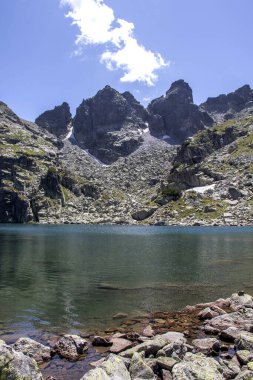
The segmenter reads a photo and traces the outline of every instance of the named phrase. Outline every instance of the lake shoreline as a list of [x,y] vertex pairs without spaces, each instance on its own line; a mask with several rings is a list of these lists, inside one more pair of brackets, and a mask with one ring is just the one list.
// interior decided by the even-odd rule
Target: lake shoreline
[[[210,379],[247,379],[239,376],[243,373],[253,374],[251,366],[251,356],[253,361],[253,298],[241,291],[228,298],[186,307],[178,312],[158,312],[130,320],[122,314],[116,317],[121,321],[120,326],[105,331],[100,334],[89,334],[85,336],[65,335],[52,338],[44,345],[35,346],[37,340],[19,339],[14,346],[14,350],[28,354],[36,360],[40,367],[44,379],[66,380],[70,378],[74,380],[81,379],[80,363],[82,363],[83,380],[91,380],[103,372],[108,376],[108,368],[112,365],[115,373],[125,373],[123,379],[132,379],[133,373],[136,369],[136,364],[147,372],[153,371],[153,379],[166,379],[171,375],[173,380],[180,380],[176,371],[188,371],[190,366],[197,365],[199,373],[195,373],[194,379],[201,379],[203,375],[203,366],[214,375]],[[3,353],[3,347],[13,352],[13,348],[7,348],[0,344],[0,358]],[[31,376],[31,380],[40,378]],[[247,350],[248,354],[241,352]],[[109,379],[115,379],[112,375]]]

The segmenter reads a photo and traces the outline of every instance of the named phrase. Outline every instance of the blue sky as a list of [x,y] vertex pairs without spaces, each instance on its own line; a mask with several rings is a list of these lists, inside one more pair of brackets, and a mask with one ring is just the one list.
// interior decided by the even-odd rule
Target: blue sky
[[[107,84],[122,92],[127,90],[132,92],[142,103],[159,96],[166,92],[173,81],[183,78],[192,86],[195,103],[203,102],[207,97],[229,92],[247,83],[253,87],[253,51],[252,47],[253,25],[253,0],[80,0],[61,0],[65,3],[60,6],[60,0],[0,0],[0,27],[1,42],[0,73],[0,99],[8,104],[17,114],[29,120],[33,120],[42,112],[66,101],[70,104],[73,113],[83,98],[91,97]],[[74,43],[80,33],[79,43]],[[71,25],[73,21],[78,21],[78,25]],[[64,16],[71,11],[70,18]]]

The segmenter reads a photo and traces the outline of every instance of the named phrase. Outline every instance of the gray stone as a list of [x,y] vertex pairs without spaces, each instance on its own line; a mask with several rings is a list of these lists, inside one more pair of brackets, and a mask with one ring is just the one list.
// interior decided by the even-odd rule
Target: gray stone
[[183,361],[175,365],[172,370],[173,380],[223,380],[222,371],[222,367],[213,358],[209,358],[200,353],[197,354],[187,353]]
[[152,380],[156,380],[156,376],[154,374],[152,370],[144,361],[140,353],[135,352],[132,357],[132,359],[130,365],[129,370],[131,377],[132,380],[139,380],[143,379]]
[[252,329],[253,323],[253,310],[251,309],[246,309],[244,310],[239,310],[239,311],[228,314],[221,315],[214,318],[208,321],[206,326],[209,326],[214,329],[218,331],[222,331],[232,327],[242,330],[248,331]]
[[248,370],[244,370],[238,374],[235,378],[234,380],[253,380],[253,371]]
[[152,215],[157,209],[158,208],[154,207],[149,209],[147,208],[139,210],[136,211],[132,213],[132,217],[134,220],[141,221],[146,219]]
[[157,353],[163,347],[170,342],[169,338],[165,336],[167,334],[162,335],[158,335],[153,339],[146,340],[146,341],[132,348],[121,353],[120,355],[126,357],[132,357],[135,352],[140,353],[140,352],[144,352],[146,357],[147,356],[152,355]]
[[48,361],[50,360],[53,353],[52,349],[49,347],[41,344],[29,338],[19,338],[15,343],[13,346],[14,350],[20,352],[24,353],[24,354],[29,356],[34,359],[37,363],[43,363],[44,361]]
[[123,359],[115,355],[111,354],[110,354],[107,360],[104,361],[100,366],[95,369],[90,371],[83,376],[80,380],[118,380],[122,379],[127,380],[131,380],[130,376],[125,365]]
[[243,332],[238,336],[240,337],[236,340],[236,344],[240,351],[241,350],[246,350],[253,351],[253,334],[248,332]]
[[204,339],[196,339],[192,341],[192,344],[197,352],[201,352],[205,354],[209,354],[213,352],[213,351],[218,352],[219,352],[220,346],[220,342],[215,338],[206,338]]
[[253,359],[253,353],[248,350],[237,350],[236,355],[239,361],[242,365],[245,365],[246,364]]
[[0,378],[4,380],[43,380],[42,375],[39,370],[39,369],[35,360],[28,356],[23,354],[22,352],[17,352],[11,347],[4,343],[0,343]]
[[220,337],[221,339],[228,342],[233,342],[238,338],[240,334],[240,330],[234,327],[230,327],[226,329],[222,331],[221,330]]
[[231,307],[235,310],[237,310],[237,309],[245,306],[246,305],[252,305],[253,307],[253,299],[251,295],[247,294],[242,294],[234,293],[230,298],[231,303]]

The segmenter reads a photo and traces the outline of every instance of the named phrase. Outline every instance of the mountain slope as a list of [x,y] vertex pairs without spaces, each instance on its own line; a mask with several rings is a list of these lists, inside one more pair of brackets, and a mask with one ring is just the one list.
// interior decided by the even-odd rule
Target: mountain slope
[[[192,93],[190,88],[183,80],[175,83],[162,100],[165,118],[151,110],[158,100],[153,101],[146,111],[129,92],[121,94],[107,86],[94,97],[83,102],[79,108],[75,117],[71,117],[67,103],[46,112],[36,120],[39,125],[22,120],[4,104],[0,102],[0,222],[79,223],[117,223],[170,225],[174,224],[191,225],[198,224],[239,225],[252,224],[253,190],[253,117],[247,95],[237,112],[233,111],[233,119],[206,127],[202,120],[214,120],[208,114],[192,103]],[[155,136],[152,123],[160,119],[170,123],[171,136],[190,136],[181,146],[168,144],[169,139],[161,135],[169,130],[160,131],[161,138]],[[126,148],[125,141],[131,141],[130,148]],[[240,95],[245,90],[238,89]]]

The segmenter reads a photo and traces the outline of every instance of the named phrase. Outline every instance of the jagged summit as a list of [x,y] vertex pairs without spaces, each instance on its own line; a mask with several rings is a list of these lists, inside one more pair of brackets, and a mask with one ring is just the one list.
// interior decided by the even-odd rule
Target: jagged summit
[[64,102],[59,106],[56,106],[53,110],[49,110],[40,115],[35,121],[35,123],[41,127],[46,129],[47,130],[51,133],[58,137],[65,137],[69,130],[69,126],[72,117],[68,103]]
[[78,108],[72,120],[69,108],[67,103],[45,112],[36,119],[36,123],[62,140],[67,137],[71,126],[77,143],[81,148],[86,150],[105,164],[110,164],[122,157],[126,157],[140,147],[143,142],[143,132],[149,128],[150,134],[157,138],[161,138],[171,144],[180,144],[199,131],[210,127],[215,123],[242,116],[253,112],[253,92],[248,84],[229,94],[207,99],[207,101],[199,106],[194,104],[192,88],[185,80],[181,79],[172,83],[164,95],[151,101],[146,110],[129,91],[122,93],[107,85],[94,96],[83,100]]
[[83,149],[88,149],[90,153],[106,164],[110,164],[119,158],[128,155],[138,148],[142,142],[141,129],[145,128],[145,110],[130,93],[121,94],[110,86],[106,86],[105,88],[99,91],[94,97],[83,101],[77,109],[73,122],[74,134],[77,142]]
[[148,110],[151,116],[150,119],[150,130],[153,135],[160,137],[165,134],[169,136],[173,143],[182,143],[187,137],[191,136],[198,131],[211,126],[213,122],[212,118],[207,113],[200,110],[198,106],[193,103],[192,89],[190,87],[184,80],[179,80],[171,84],[170,89],[165,93],[167,94],[154,100],[148,105]]
[[186,102],[193,103],[193,99],[192,90],[188,83],[181,79],[180,80],[173,82],[170,88],[166,93],[166,97],[177,96],[177,101],[181,100],[184,102]]
[[207,112],[214,118],[216,122],[220,122],[237,117],[239,113],[243,112],[245,114],[253,113],[253,91],[250,86],[247,84],[232,92],[226,95],[222,94],[216,97],[209,97],[206,102],[205,102],[200,105],[201,109]]
[[[253,115],[249,115],[252,102],[250,86],[244,86],[230,95],[223,95],[215,100],[216,108],[221,98],[220,107],[227,107],[234,110],[233,119],[214,126],[211,116],[193,103],[191,87],[181,80],[173,83],[165,95],[153,101],[146,111],[130,92],[120,93],[108,86],[89,99],[84,100],[78,108],[75,117],[71,119],[68,104],[64,104],[44,113],[42,126],[21,119],[0,101],[0,222],[81,223],[119,223],[182,224],[186,225],[205,224],[252,224],[253,185],[252,180],[253,157],[252,148]],[[190,136],[180,147],[169,144],[160,138],[169,133],[177,143]],[[70,132],[64,137],[66,130],[71,126]]]

